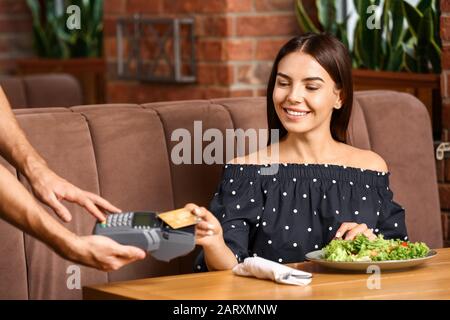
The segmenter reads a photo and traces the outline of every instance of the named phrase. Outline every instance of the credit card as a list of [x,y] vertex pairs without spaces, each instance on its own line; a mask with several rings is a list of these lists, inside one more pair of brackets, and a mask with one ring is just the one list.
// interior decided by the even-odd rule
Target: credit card
[[157,216],[172,228],[177,229],[196,224],[198,221],[197,217],[187,209],[183,208],[179,209],[161,213]]

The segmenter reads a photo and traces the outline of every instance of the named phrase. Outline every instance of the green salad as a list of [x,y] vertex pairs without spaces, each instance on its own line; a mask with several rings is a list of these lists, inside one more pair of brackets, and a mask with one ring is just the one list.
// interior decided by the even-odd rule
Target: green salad
[[342,262],[367,261],[405,260],[424,257],[427,255],[430,249],[424,242],[417,242],[413,243],[408,241],[396,240],[385,240],[382,235],[371,241],[364,235],[360,234],[353,239],[355,240],[346,240],[336,239],[331,241],[327,246],[323,248],[324,258],[329,261]]

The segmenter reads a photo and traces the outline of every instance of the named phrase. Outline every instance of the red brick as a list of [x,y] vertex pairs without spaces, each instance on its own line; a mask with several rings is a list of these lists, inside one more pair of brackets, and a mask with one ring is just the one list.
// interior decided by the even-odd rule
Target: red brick
[[260,63],[239,66],[237,73],[237,80],[239,83],[250,84],[261,84],[265,85],[267,83],[268,79],[271,69],[271,63],[258,62]]
[[197,57],[197,61],[221,61],[225,60],[224,46],[223,41],[219,40],[199,40],[196,45]]
[[445,41],[450,41],[450,16],[441,16],[440,21],[440,25],[441,33],[440,31],[441,37],[441,39]]
[[135,82],[113,81],[109,81],[107,89],[109,103],[143,103],[161,101],[169,101],[193,99],[205,99],[225,97],[229,96],[229,90],[225,87],[208,87],[192,85],[164,84],[144,84]]
[[445,181],[446,183],[450,183],[450,159],[444,159],[444,167]]
[[105,16],[111,14],[121,14],[125,13],[125,8],[126,0],[108,0],[104,1],[103,9],[104,13]]
[[257,43],[255,57],[258,60],[269,60],[273,61],[281,47],[290,39],[288,38],[280,40],[278,39],[274,40],[270,39],[266,40],[258,40]]
[[229,96],[232,97],[254,97],[253,90],[243,89],[245,90],[240,89],[242,90],[234,90],[230,91],[230,92]]
[[175,0],[165,0],[163,3],[163,12],[169,14],[173,14],[186,13],[190,14],[199,13],[222,13],[226,12],[226,7],[227,3],[223,0]]
[[250,15],[246,16],[241,16],[236,19],[236,32],[238,36],[267,36],[290,35],[294,35],[299,33],[299,30],[294,14],[285,14],[281,15],[253,16]]
[[208,87],[203,89],[202,95],[201,99],[211,99],[229,97],[230,95],[230,91],[228,88],[224,87]]
[[291,0],[255,0],[255,10],[258,11],[271,11],[269,12],[278,11],[288,11],[292,12],[294,9],[294,4],[295,2]]
[[127,81],[108,81],[107,86],[107,97],[106,99],[108,103],[137,103],[133,101],[135,88],[136,88],[136,83]]
[[117,19],[113,17],[109,16],[108,17],[104,17],[103,22],[103,29],[104,35],[105,37],[110,36],[116,36],[116,25]]
[[444,159],[444,169],[445,179],[444,179],[446,183],[450,183],[450,159]]
[[441,184],[443,183],[439,184],[439,195],[440,199],[441,209],[450,209],[450,185],[449,183]]
[[438,182],[443,183],[445,180],[445,161],[441,160],[436,160],[436,170],[437,178]]
[[248,12],[252,11],[253,7],[253,5],[252,0],[226,0],[226,12]]
[[445,98],[450,98],[450,69],[447,73],[447,70],[444,74],[444,75],[446,78],[446,86],[445,91],[442,92],[442,97]]
[[267,89],[257,89],[256,96],[261,97],[266,97],[267,91]]
[[[143,60],[154,59],[156,59],[156,55],[160,50],[158,44],[155,40],[156,39],[146,39],[145,41],[141,41],[140,51],[140,55]],[[173,45],[173,41],[167,41],[165,44],[165,52],[169,54],[169,57],[172,51]]]
[[1,19],[0,22],[0,33],[7,33],[11,32],[18,33],[27,32],[31,33],[32,31],[32,23],[31,19]]
[[16,63],[14,59],[0,59],[0,74],[14,74],[16,71],[16,67],[17,69]]
[[445,12],[450,13],[450,0],[440,0],[440,2],[441,12],[443,13]]
[[25,0],[0,0],[0,14],[30,14],[30,12]]
[[162,0],[127,0],[126,5],[126,12],[130,14],[138,13],[147,14],[154,14],[161,13],[163,10],[163,4]]
[[445,102],[442,106],[442,127],[450,130],[450,104],[445,104]]
[[252,60],[253,58],[253,40],[230,40],[226,42],[226,56],[227,60],[238,60],[240,61],[245,60]]
[[105,37],[103,43],[103,51],[106,58],[113,58],[117,57],[117,42],[115,37]]
[[138,103],[143,103],[161,101],[171,101],[193,99],[207,99],[224,97],[228,95],[228,88],[212,87],[205,87],[190,85],[181,86],[179,85],[171,84],[165,85],[153,84],[151,85],[140,85],[136,90],[136,95]]
[[233,66],[221,64],[203,64],[199,63],[197,68],[198,74],[198,84],[214,85],[212,84],[227,85],[232,84],[234,80],[234,70]]
[[13,35],[13,34],[7,37],[1,37],[0,40],[0,53],[15,52],[29,52],[33,51],[33,44],[32,46],[33,41],[31,35],[23,34],[17,35]]
[[441,61],[442,63],[442,69],[449,69],[450,71],[450,45],[444,45],[442,49]]
[[[445,160],[436,160],[436,169],[438,182],[445,182],[445,168],[447,164],[447,160],[443,159]],[[444,125],[443,127],[440,140],[443,142],[448,142],[449,140],[448,130]],[[450,109],[450,105],[447,107],[449,111]],[[446,108],[445,106],[442,107]]]
[[200,37],[209,36],[224,37],[232,34],[232,25],[233,23],[232,18],[228,17],[216,16],[196,16],[196,35]]

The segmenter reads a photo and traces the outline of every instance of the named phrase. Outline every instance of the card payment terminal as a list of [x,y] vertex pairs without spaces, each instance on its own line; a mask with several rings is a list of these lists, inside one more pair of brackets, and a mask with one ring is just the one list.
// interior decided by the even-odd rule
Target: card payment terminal
[[185,255],[194,249],[195,245],[195,234],[190,232],[172,229],[171,227],[158,218],[157,213],[151,212],[124,212],[120,213],[109,214],[106,221],[102,223],[97,223],[94,230],[94,234],[99,235],[106,236],[116,241],[121,244],[135,246],[140,248],[151,254],[154,258],[164,261],[169,261],[174,258]]

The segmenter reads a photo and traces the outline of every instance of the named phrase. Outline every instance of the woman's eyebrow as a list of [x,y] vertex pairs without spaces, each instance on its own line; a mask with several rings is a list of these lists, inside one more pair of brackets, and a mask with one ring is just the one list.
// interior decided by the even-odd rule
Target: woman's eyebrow
[[290,80],[291,78],[287,75],[283,73],[279,72],[277,72],[277,76],[279,76]]
[[[306,77],[308,78],[303,78],[302,80],[303,82],[310,81],[314,81],[316,80],[324,82],[324,80],[322,78],[318,77]],[[278,71],[277,76],[279,76],[285,78],[289,80],[292,80],[290,79],[292,78],[287,75],[283,73],[279,72]]]
[[306,77],[308,78],[303,78],[302,81],[312,81],[316,80],[324,82],[324,80],[322,78],[318,77]]

